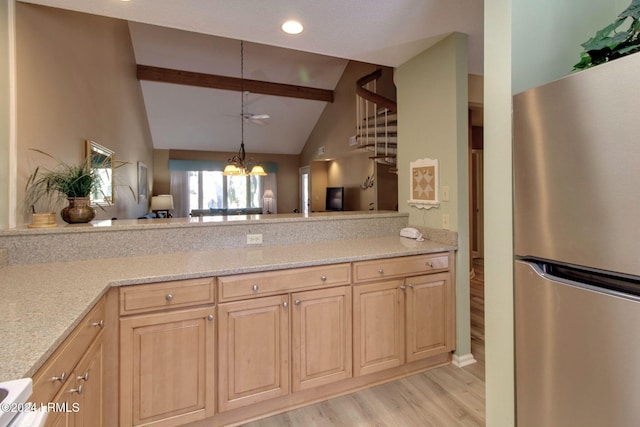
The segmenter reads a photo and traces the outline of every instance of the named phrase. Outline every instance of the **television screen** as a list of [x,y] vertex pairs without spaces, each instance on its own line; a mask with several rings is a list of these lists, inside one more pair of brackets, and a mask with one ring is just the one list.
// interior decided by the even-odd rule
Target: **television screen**
[[326,196],[326,211],[344,211],[344,187],[327,187]]

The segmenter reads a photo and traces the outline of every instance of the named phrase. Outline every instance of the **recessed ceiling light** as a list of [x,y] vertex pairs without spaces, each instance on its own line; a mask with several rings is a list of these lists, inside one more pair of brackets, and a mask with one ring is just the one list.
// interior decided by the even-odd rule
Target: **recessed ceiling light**
[[303,29],[303,25],[299,22],[294,20],[289,20],[284,23],[281,28],[285,32],[289,34],[298,34],[302,32],[304,28]]

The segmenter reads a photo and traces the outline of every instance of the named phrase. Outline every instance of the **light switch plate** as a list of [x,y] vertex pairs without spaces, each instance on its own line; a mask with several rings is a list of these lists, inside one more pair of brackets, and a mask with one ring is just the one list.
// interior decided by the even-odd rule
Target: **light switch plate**
[[248,234],[247,237],[247,245],[253,245],[262,244],[263,242],[263,238],[262,234]]

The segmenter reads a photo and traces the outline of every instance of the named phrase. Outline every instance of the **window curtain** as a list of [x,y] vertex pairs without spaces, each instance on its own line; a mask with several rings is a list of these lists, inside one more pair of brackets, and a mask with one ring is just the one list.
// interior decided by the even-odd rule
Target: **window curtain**
[[273,194],[273,198],[270,199],[263,196],[263,211],[265,213],[268,211],[274,214],[278,212],[277,207],[277,186],[276,173],[268,173],[264,178],[263,195],[265,194],[267,190],[271,190]]
[[174,207],[174,217],[189,217],[189,203],[188,196],[189,198],[188,183],[188,172],[186,171],[172,170],[170,180],[170,193],[173,197]]

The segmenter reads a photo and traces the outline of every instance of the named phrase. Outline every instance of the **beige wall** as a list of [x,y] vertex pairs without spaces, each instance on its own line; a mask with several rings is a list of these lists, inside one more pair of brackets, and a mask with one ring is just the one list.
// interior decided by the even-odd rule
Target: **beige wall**
[[[10,87],[9,76],[9,72],[11,64],[11,59],[9,53],[10,42],[9,37],[10,33],[13,29],[12,21],[9,15],[9,2],[5,1],[0,1],[0,58],[4,58],[0,63],[0,154],[0,194],[0,206],[10,207],[10,197],[9,193],[10,185],[10,155],[4,155],[9,153],[10,139],[10,100],[9,91]],[[8,209],[0,209],[0,228],[5,228],[9,226],[9,214]]]
[[[312,165],[311,178],[312,211],[325,210],[325,190],[327,186],[345,186],[345,210],[368,210],[370,204],[376,201],[375,187],[363,190],[360,187],[368,177],[374,175],[374,161],[369,159],[370,153],[349,148],[349,138],[355,135],[356,119],[355,83],[360,78],[376,70],[378,66],[351,61],[347,66],[334,92],[334,102],[327,105],[301,153],[301,165]],[[393,84],[393,69],[384,67],[382,77],[378,82],[378,92],[395,100],[395,88]],[[314,175],[314,171],[322,168],[312,166],[318,161],[325,162],[326,158],[331,160],[325,166],[327,171],[326,177]],[[396,194],[386,195],[393,199],[392,203],[395,207]],[[323,155],[318,154],[319,147],[324,147],[325,151]]]
[[81,163],[85,156],[85,139],[91,139],[115,151],[116,159],[131,163],[116,170],[116,205],[102,210],[98,209],[96,218],[135,218],[147,212],[147,201],[138,202],[131,193],[130,187],[137,193],[137,162],[141,161],[148,165],[150,177],[153,173],[153,163],[151,139],[140,86],[136,76],[135,60],[126,21],[21,3],[16,3],[17,44],[17,66],[18,210],[22,212],[22,191],[27,176],[38,166],[51,166],[50,160],[28,149],[33,148],[42,150],[67,163]]
[[[463,356],[470,353],[469,276],[470,267],[469,250],[468,137],[468,108],[467,35],[454,33],[397,68],[395,75],[399,113],[398,175],[399,179],[399,211],[409,213],[409,224],[434,228],[442,228],[442,214],[449,215],[450,229],[458,232],[458,249],[456,257],[457,355]],[[440,187],[449,186],[450,201],[442,201],[439,207],[428,210],[411,207],[406,203],[410,198],[410,179],[409,163],[426,157],[439,160]]]
[[[278,202],[277,203],[278,213],[288,213],[299,207],[299,192],[298,188],[299,174],[299,155],[265,154],[252,155],[248,153],[252,157],[259,162],[274,163],[278,164],[277,181]],[[154,150],[154,194],[168,194],[170,187],[170,173],[168,167],[168,160],[205,160],[226,161],[237,153],[225,152],[178,150]]]

